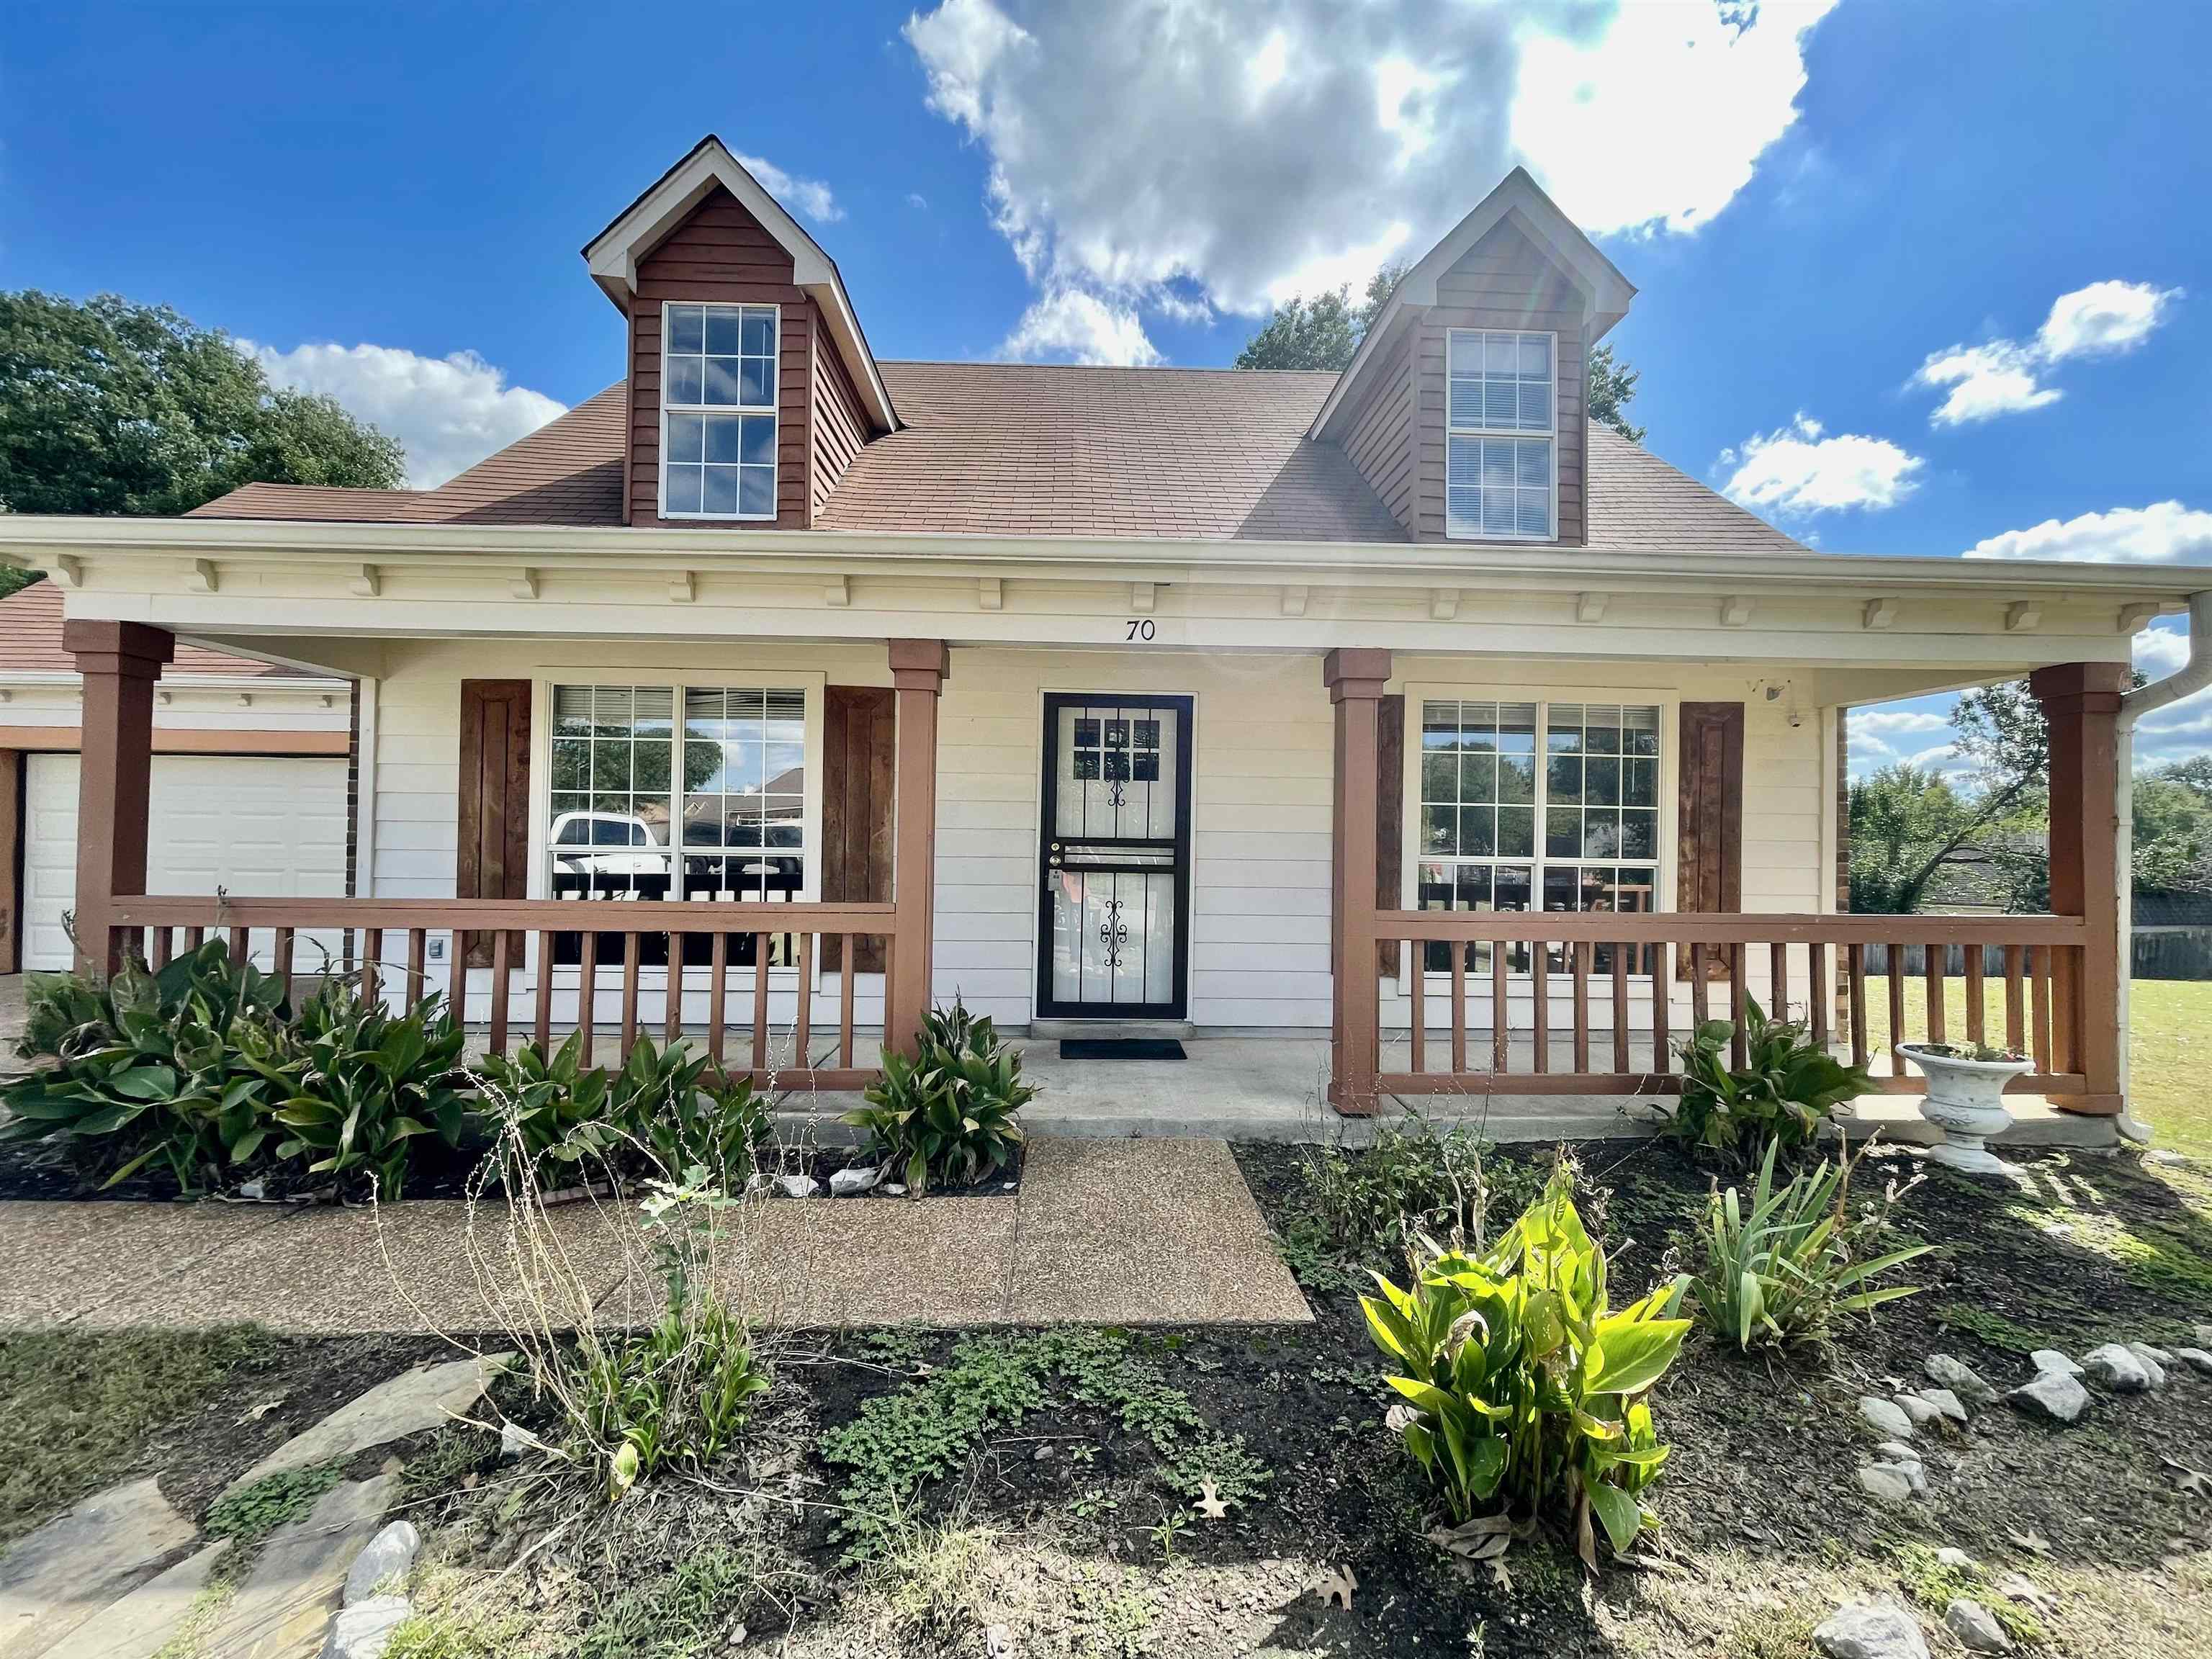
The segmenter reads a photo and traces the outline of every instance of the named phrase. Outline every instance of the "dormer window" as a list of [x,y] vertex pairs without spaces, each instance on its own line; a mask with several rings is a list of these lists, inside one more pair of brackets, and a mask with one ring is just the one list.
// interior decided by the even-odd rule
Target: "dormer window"
[[772,520],[776,516],[777,394],[780,313],[776,305],[669,304],[664,307],[662,368],[663,437],[662,514],[666,517]]
[[1447,535],[1453,538],[1528,540],[1552,540],[1557,536],[1556,337],[1550,333],[1452,328],[1448,332]]

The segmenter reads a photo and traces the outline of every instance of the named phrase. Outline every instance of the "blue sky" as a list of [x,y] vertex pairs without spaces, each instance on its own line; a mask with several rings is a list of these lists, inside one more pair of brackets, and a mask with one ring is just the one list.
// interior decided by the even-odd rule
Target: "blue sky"
[[[1573,0],[1483,8],[1446,0],[1058,6],[1039,0],[933,0],[929,4],[642,9],[621,30],[604,6],[15,8],[0,40],[0,285],[161,301],[256,344],[278,376],[330,391],[404,438],[418,481],[430,483],[618,376],[619,319],[582,271],[582,242],[707,130],[756,159],[839,262],[879,356],[1227,362],[1273,297],[1419,252],[1515,161],[1525,162],[1642,289],[1614,341],[1645,377],[1634,410],[1654,450],[1826,549],[1889,554],[2012,553],[2212,562],[2212,425],[2203,380],[2212,343],[2212,142],[2197,68],[2212,58],[2212,8],[2112,0],[1991,4]],[[1858,762],[1943,753],[1941,721],[1861,721]],[[2212,746],[2212,708],[2166,714],[2142,745],[2153,759]],[[2138,647],[2152,672],[2180,659],[2172,624]],[[1949,381],[1915,378],[1954,347]]]

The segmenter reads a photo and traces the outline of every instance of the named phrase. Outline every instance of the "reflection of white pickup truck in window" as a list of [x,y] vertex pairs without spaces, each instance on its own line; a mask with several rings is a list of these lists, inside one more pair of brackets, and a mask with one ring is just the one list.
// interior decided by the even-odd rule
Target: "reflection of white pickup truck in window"
[[658,895],[666,890],[670,868],[669,853],[642,818],[632,814],[588,811],[562,813],[552,823],[552,868],[556,894],[574,891],[636,891]]

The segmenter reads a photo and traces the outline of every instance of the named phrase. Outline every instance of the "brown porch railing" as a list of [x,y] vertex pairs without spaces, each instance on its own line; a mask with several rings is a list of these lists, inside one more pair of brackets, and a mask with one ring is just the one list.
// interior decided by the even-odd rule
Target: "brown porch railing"
[[[2001,1043],[2032,1056],[2035,1070],[2012,1083],[2015,1091],[2082,1097],[2087,1085],[2079,1058],[2081,969],[2087,933],[2081,918],[2051,915],[1948,918],[1843,915],[1397,911],[1376,915],[1376,938],[1399,945],[1400,981],[1383,980],[1376,1006],[1382,1058],[1372,1085],[1378,1093],[1650,1094],[1680,1090],[1679,1019],[1729,1018],[1735,1026],[1735,1060],[1743,1061],[1745,1000],[1752,995],[1777,1017],[1806,1018],[1813,1036],[1869,1065],[1868,947],[1889,946],[1871,993],[1887,1002],[1887,1066],[1874,1072],[1878,1090],[1918,1093],[1923,1085],[1896,1050],[1904,1041],[1951,1039],[1945,1001],[1950,947],[1964,945],[1965,1042]],[[1906,946],[1923,946],[1926,1004],[1917,1030],[1908,1030]],[[1985,951],[2001,949],[2002,1016],[1990,1018]],[[1404,1000],[1402,1030],[1383,1028],[1382,1000],[1395,992]],[[2101,1100],[2081,1100],[2084,1109],[2116,1109]],[[1402,1041],[1404,1068],[1389,1066]]]
[[[708,948],[704,974],[707,1051],[734,1073],[750,1072],[757,1085],[845,1091],[866,1086],[875,1069],[859,1066],[854,1044],[856,944],[865,939],[882,941],[887,1048],[899,1046],[910,1025],[892,1006],[900,914],[896,904],[347,899],[124,896],[111,901],[111,946],[157,967],[213,937],[225,937],[233,960],[252,960],[256,934],[268,935],[272,970],[290,991],[301,937],[319,934],[336,970],[357,976],[364,994],[380,994],[399,975],[410,998],[423,994],[431,936],[449,935],[446,960],[454,992],[466,992],[470,939],[489,943],[487,1052],[506,1054],[519,1027],[544,1047],[553,1036],[556,939],[580,938],[575,992],[583,1059],[592,1059],[597,998],[611,974],[619,985],[618,1057],[626,1059],[638,1038],[643,942],[665,939],[669,966],[662,1025],[667,1041],[681,1032],[688,940],[703,937]],[[770,1066],[770,975],[794,969],[792,1065]],[[835,1013],[815,1007],[814,970],[830,939],[842,940]],[[530,1013],[517,1018],[514,978],[526,963],[521,936],[535,934],[537,969]],[[606,939],[620,939],[620,964],[599,963]],[[749,1036],[749,1050],[726,1056],[732,1035]],[[750,966],[738,963],[738,941],[752,940]],[[814,1054],[833,1019],[836,1044]],[[467,1012],[464,996],[453,995],[456,1015]],[[387,948],[404,943],[396,961]]]

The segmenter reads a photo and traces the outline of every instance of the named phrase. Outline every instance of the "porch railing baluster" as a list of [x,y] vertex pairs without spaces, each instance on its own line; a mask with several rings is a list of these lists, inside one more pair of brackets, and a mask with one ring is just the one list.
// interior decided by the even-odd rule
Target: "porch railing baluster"
[[1589,984],[1592,950],[1588,941],[1571,941],[1568,947],[1571,963],[1571,991],[1572,1004],[1572,1045],[1573,1071],[1579,1074],[1589,1072]]
[[[509,1002],[510,943],[513,934],[503,928],[494,934],[489,1018],[488,1052],[502,1055],[507,1052]],[[415,936],[410,933],[410,957]]]
[[1615,941],[1608,946],[1612,952],[1613,1054],[1614,1072],[1625,1074],[1630,1070],[1629,1034],[1629,1006],[1627,968],[1628,945]]
[[597,932],[585,932],[580,938],[581,953],[580,964],[577,1028],[580,1034],[580,1064],[589,1066],[592,1058],[596,1023]]
[[1940,1044],[1947,1041],[1947,1012],[1945,1004],[1947,967],[1947,947],[1938,942],[1923,945],[1923,976],[1927,1009],[1927,1033],[1930,1042]]
[[536,972],[534,1018],[534,1037],[541,1054],[550,1054],[553,994],[553,934],[542,929],[537,932]]
[[642,936],[633,928],[623,934],[623,953],[619,1054],[621,1060],[626,1063],[635,1046],[638,1032],[638,1000]]
[[[1417,945],[1412,947],[1409,957],[1409,1065],[1411,1072],[1419,1074],[1425,1073],[1425,947]],[[1394,954],[1397,946],[1393,941]]]
[[723,1061],[726,1004],[728,933],[718,931],[711,937],[707,1042],[708,1055],[719,1066]]

